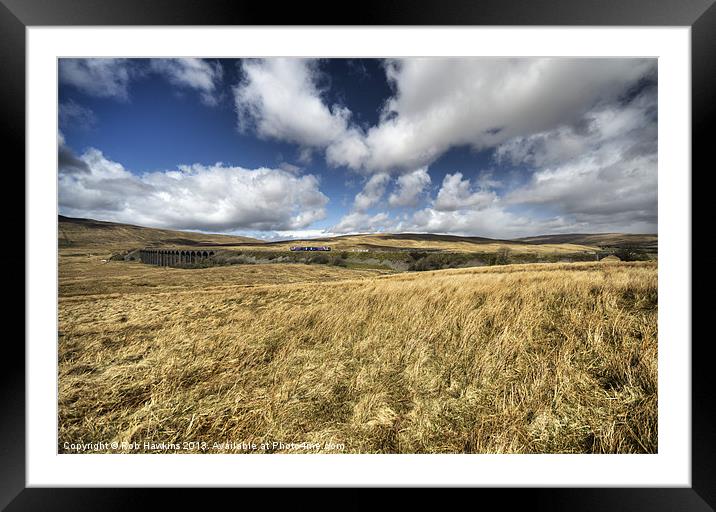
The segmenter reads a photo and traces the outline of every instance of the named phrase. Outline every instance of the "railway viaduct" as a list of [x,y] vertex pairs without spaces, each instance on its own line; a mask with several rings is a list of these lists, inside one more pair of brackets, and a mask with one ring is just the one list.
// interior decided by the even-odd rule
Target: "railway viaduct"
[[143,263],[164,266],[180,266],[193,264],[208,260],[214,256],[214,251],[167,249],[148,249],[140,250],[140,259]]

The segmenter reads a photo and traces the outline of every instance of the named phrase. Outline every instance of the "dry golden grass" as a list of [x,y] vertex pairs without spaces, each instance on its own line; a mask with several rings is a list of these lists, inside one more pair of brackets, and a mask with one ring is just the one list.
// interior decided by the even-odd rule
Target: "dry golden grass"
[[[124,451],[145,452],[140,443],[207,442],[207,452],[238,450],[215,448],[213,442],[256,442],[259,452],[303,450],[259,446],[263,442],[319,443],[317,451],[342,451],[323,443],[343,443],[345,452],[610,453],[657,452],[657,268],[655,263],[605,263],[516,265],[370,277],[347,269],[282,264],[266,265],[259,276],[244,273],[261,265],[194,270],[160,269],[131,263],[89,264],[83,278],[122,284],[95,284],[91,296],[77,282],[84,265],[64,260],[60,263],[62,295],[59,302],[59,452],[71,451],[64,443],[139,442],[141,447]],[[147,291],[141,282],[154,279],[156,286]],[[328,281],[339,274],[356,278]],[[319,270],[332,275],[319,277],[310,273]]]
[[612,254],[613,255],[609,255],[601,259],[600,261],[607,263],[608,262],[617,262],[622,260],[617,256]]
[[134,262],[115,261],[103,262],[100,256],[64,255],[60,258],[59,271],[59,292],[61,299],[81,295],[100,295],[151,294],[184,291],[206,291],[220,289],[239,292],[238,288],[243,288],[269,284],[284,284],[296,282],[320,282],[380,275],[391,272],[386,270],[348,270],[340,267],[325,265],[287,264],[272,264],[238,265],[192,269],[161,267]]

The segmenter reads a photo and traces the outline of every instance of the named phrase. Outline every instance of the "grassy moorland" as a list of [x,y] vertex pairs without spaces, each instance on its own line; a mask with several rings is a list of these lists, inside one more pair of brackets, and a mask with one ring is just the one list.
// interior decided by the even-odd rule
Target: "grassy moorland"
[[[64,443],[135,442],[141,445],[126,452],[174,452],[142,448],[141,443],[206,442],[206,452],[241,452],[243,448],[216,448],[214,443],[245,442],[318,443],[308,452],[411,453],[429,452],[520,453],[648,453],[657,452],[657,266],[655,262],[612,262],[512,265],[381,275],[381,271],[286,263],[229,266],[198,269],[161,268],[124,261],[100,262],[100,257],[62,252],[60,259],[59,336],[59,452],[71,451]],[[261,451],[298,451],[302,449],[270,447]]]
[[612,246],[627,246],[647,248],[655,248],[658,244],[658,236],[655,234],[634,234],[612,233],[601,233],[599,234],[576,234],[546,235],[522,238],[517,240],[524,242],[542,244],[577,244],[591,246],[607,247]]
[[[599,246],[567,241],[551,242],[547,240],[526,241],[514,240],[497,240],[488,238],[425,234],[368,234],[348,235],[314,239],[273,242],[265,242],[247,237],[167,230],[85,219],[79,219],[59,216],[58,239],[60,248],[80,250],[90,248],[96,252],[102,250],[125,250],[151,246],[192,247],[196,246],[234,248],[256,251],[285,251],[294,245],[328,245],[335,251],[348,251],[363,250],[374,251],[423,250],[490,253],[505,249],[517,254],[564,254],[597,251]],[[630,238],[635,235],[623,235]]]
[[287,249],[291,245],[314,244],[323,244],[331,247],[333,251],[353,250],[384,251],[407,250],[432,250],[437,251],[490,253],[500,250],[508,250],[516,254],[543,254],[552,253],[565,254],[599,250],[597,246],[569,243],[536,243],[508,240],[498,240],[488,238],[425,234],[369,234],[347,235],[321,239],[266,243],[252,248],[263,250]]
[[192,246],[196,245],[256,243],[261,244],[262,242],[253,238],[245,237],[160,229],[88,219],[75,218],[58,216],[58,244],[60,248],[92,249],[96,252],[117,249],[137,248],[158,244],[167,245],[171,244]]
[[197,269],[180,269],[147,265],[137,262],[108,262],[97,256],[90,256],[82,254],[61,255],[59,267],[59,289],[60,301],[78,296],[121,296],[127,294],[140,294],[171,293],[183,291],[213,291],[224,289],[235,292],[260,285],[301,282],[321,282],[385,274],[385,270],[372,269],[357,271],[350,271],[340,267],[329,265],[284,264],[280,265],[234,265],[227,267],[212,267]]

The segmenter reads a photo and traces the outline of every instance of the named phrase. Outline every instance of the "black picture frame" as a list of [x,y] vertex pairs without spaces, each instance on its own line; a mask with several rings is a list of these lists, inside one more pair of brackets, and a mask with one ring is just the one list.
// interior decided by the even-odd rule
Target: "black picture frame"
[[[687,26],[691,27],[692,73],[692,166],[705,173],[712,143],[706,129],[713,123],[716,85],[716,7],[713,0],[452,0],[391,0],[363,2],[357,9],[327,7],[320,3],[288,2],[280,5],[222,0],[121,0],[0,0],[0,101],[3,117],[1,125],[6,167],[10,155],[13,169],[25,169],[25,28],[31,26],[92,25],[339,25],[540,25]],[[708,355],[710,336],[692,343],[692,488],[482,489],[478,491],[513,504],[523,500],[528,506],[553,510],[713,510],[716,505],[716,425],[713,418],[711,393],[714,388],[714,375]],[[33,510],[38,509],[107,510],[135,508],[154,492],[147,489],[74,489],[26,488],[25,433],[25,354],[18,336],[7,336],[3,345],[3,366],[0,376],[2,395],[0,419],[0,510]],[[25,316],[25,257],[20,262],[19,251],[24,255],[25,222],[6,216],[13,251],[0,251],[4,269],[23,267],[23,272],[8,272],[4,280],[7,291],[14,288],[13,299],[4,307],[7,323]],[[15,171],[5,176],[16,193],[12,194],[20,204],[8,211],[24,211],[25,175]],[[352,490],[341,501],[354,507],[369,503]],[[402,499],[404,507],[422,498],[420,491]],[[186,490],[172,489],[172,499],[186,500]],[[692,340],[669,340],[685,344]],[[692,249],[685,252],[691,260]]]

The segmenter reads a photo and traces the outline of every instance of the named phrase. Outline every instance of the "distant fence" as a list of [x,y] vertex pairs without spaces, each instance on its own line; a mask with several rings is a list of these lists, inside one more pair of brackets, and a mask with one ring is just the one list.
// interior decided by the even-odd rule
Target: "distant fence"
[[147,249],[142,249],[139,254],[140,261],[144,263],[162,266],[179,266],[196,264],[210,259],[215,255],[214,251],[188,250]]

